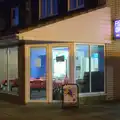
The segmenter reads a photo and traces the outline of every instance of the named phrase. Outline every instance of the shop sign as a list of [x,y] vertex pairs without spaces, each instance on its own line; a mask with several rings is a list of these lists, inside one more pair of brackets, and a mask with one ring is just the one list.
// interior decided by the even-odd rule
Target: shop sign
[[78,98],[78,86],[75,84],[66,84],[68,85],[64,85],[63,88],[63,105],[72,106],[73,106],[76,105],[74,106],[78,105],[78,101],[79,103]]
[[120,20],[115,20],[114,23],[114,38],[116,39],[120,39]]

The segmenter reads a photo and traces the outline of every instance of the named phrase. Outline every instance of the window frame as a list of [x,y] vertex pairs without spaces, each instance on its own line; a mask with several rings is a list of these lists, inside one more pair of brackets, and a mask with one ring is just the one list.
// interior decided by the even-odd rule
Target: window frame
[[92,91],[91,86],[91,47],[90,46],[94,45],[103,46],[104,48],[104,59],[105,57],[105,44],[99,44],[95,43],[97,44],[87,43],[74,43],[74,81],[76,84],[76,68],[75,70],[76,63],[75,59],[76,57],[76,45],[88,45],[89,47],[89,52],[88,50],[89,56],[89,65],[90,79],[90,92],[82,93],[79,92],[79,96],[82,97],[89,96],[93,96],[106,95],[106,89],[107,85],[106,87],[106,82],[105,77],[106,79],[106,75],[105,66],[106,68],[105,63],[105,59],[104,62],[104,91],[100,92],[102,91],[98,92],[92,92],[91,89]]
[[70,0],[68,0],[68,11],[73,11],[84,7],[84,3],[83,5],[78,5],[78,0],[76,0],[77,2],[76,1],[77,5],[76,4],[77,7],[76,8],[72,8],[71,10],[70,5]]
[[[15,27],[18,26],[20,21],[19,20],[19,8],[20,7],[16,6],[12,8],[11,9],[11,27]],[[16,9],[17,11],[17,17],[16,14]],[[16,22],[17,20],[17,24]]]
[[[39,0],[39,20],[42,19],[48,18],[49,17],[54,16],[58,14],[58,11],[55,15],[53,12],[54,12],[53,0],[50,0],[51,4],[50,13],[52,14],[48,15],[48,13],[44,18],[42,15],[42,0]],[[45,5],[46,6],[45,13],[47,10],[47,1]],[[59,2],[59,1],[58,0],[58,2]]]

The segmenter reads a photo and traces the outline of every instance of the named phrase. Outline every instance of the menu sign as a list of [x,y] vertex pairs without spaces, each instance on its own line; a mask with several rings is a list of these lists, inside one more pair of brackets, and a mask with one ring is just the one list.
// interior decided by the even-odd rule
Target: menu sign
[[120,20],[115,20],[114,25],[114,36],[116,39],[120,39]]
[[70,85],[69,83],[68,85],[64,85],[63,88],[63,104],[70,105],[68,106],[73,106],[77,104],[78,102],[78,89],[76,84],[72,84]]

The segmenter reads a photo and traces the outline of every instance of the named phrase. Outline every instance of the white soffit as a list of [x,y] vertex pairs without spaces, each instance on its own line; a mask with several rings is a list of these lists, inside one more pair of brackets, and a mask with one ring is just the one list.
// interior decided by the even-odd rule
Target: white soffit
[[73,17],[67,19],[54,23],[38,28],[25,32],[19,34],[19,38],[21,39],[28,40],[34,40],[51,41],[68,41],[83,42],[87,42],[92,43],[90,42],[101,43],[110,43],[111,41],[111,17],[110,8],[106,7],[97,10]]

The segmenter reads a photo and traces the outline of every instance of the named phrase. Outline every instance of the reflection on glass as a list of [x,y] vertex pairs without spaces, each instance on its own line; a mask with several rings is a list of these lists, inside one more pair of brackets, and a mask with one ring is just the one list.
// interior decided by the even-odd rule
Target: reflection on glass
[[53,100],[60,100],[61,98],[61,91],[62,93],[61,89],[61,85],[64,84],[64,83],[69,81],[69,48],[67,47],[55,47],[57,48],[52,48],[52,72],[53,88]]
[[76,83],[79,84],[80,89],[80,93],[85,93],[90,92],[90,79],[89,64],[89,46],[87,45],[76,45],[76,49],[75,64],[75,71]]
[[30,99],[33,100],[46,100],[46,48],[31,48],[30,51]]
[[5,49],[0,49],[0,57],[1,55],[0,60],[0,92],[7,92],[8,91],[7,80],[7,48],[3,48]]
[[92,46],[91,47],[91,92],[100,92],[104,91],[104,46],[94,45]]
[[51,16],[58,14],[58,2],[60,1],[56,0],[39,0],[41,1],[40,5],[41,3],[41,17],[43,18]]
[[1,65],[0,78],[0,91],[9,92],[11,93],[12,91],[12,95],[14,92],[14,94],[18,94],[18,47],[14,47],[10,48],[0,49],[0,55],[3,57],[0,57],[0,65],[1,63],[0,67]]
[[70,0],[70,8],[71,10],[77,8],[77,3],[78,5],[77,0]]
[[9,86],[8,89],[9,87],[9,92],[11,92],[17,94],[18,92],[18,87],[19,89],[18,84],[18,47],[11,47],[13,48],[8,48],[8,77],[9,83],[8,81]]

